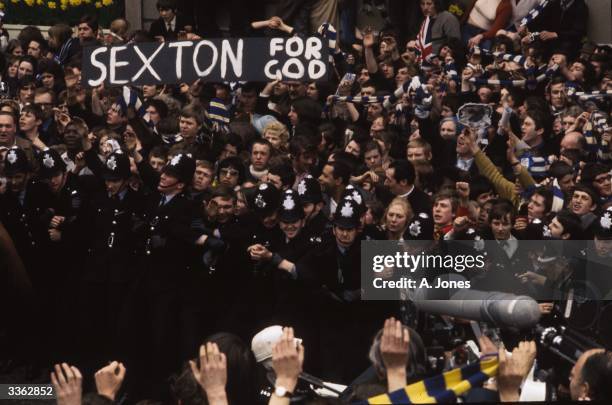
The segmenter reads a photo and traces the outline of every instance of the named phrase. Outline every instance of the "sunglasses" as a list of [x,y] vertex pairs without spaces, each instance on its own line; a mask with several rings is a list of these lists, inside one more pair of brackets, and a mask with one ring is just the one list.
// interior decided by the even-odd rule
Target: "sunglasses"
[[222,168],[224,169],[220,169],[220,175],[224,177],[231,176],[238,176],[239,172],[238,170],[234,169]]

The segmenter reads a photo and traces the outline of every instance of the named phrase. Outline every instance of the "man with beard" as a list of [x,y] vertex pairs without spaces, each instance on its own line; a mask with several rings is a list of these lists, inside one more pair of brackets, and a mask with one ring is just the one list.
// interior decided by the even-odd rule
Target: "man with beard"
[[304,136],[297,136],[292,139],[289,145],[289,151],[291,155],[293,168],[295,175],[295,182],[292,188],[295,189],[296,185],[306,176],[313,173],[317,159],[317,146],[311,139]]

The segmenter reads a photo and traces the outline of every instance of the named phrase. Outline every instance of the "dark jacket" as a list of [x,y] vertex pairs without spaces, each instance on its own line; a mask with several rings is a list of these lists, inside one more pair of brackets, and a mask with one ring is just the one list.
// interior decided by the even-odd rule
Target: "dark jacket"
[[150,35],[154,38],[158,36],[163,36],[166,41],[178,39],[178,34],[180,31],[184,31],[186,26],[194,26],[194,24],[190,18],[180,13],[176,13],[176,19],[173,31],[168,31],[166,23],[161,17],[154,21],[151,25],[149,32]]

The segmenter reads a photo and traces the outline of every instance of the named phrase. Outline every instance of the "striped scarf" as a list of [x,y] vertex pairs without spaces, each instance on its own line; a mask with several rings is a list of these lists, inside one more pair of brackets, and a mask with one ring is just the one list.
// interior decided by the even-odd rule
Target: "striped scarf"
[[321,36],[328,41],[328,46],[329,54],[328,58],[330,63],[334,63],[334,56],[342,56],[346,55],[337,47],[337,33],[335,28],[331,23],[325,22],[317,29],[317,33]]
[[397,404],[438,403],[456,402],[457,397],[465,393],[471,389],[480,385],[490,378],[497,374],[498,366],[498,361],[497,356],[489,359],[479,361],[460,368],[454,369],[441,374],[409,385],[402,389],[393,392],[372,397],[367,400],[355,402],[352,405]]
[[544,67],[539,69],[534,73],[539,73],[535,78],[531,79],[509,80],[502,80],[482,78],[472,78],[469,80],[470,82],[478,85],[482,85],[486,84],[491,85],[496,85],[512,87],[526,87],[531,88],[535,87],[539,83],[549,78],[558,70],[559,66],[556,64],[548,68]]
[[531,10],[529,12],[521,21],[519,25],[521,27],[526,25],[533,21],[534,19],[540,15],[544,8],[548,5],[549,1],[550,0],[541,0],[538,6]]
[[574,93],[574,96],[579,98],[579,99],[584,101],[589,100],[599,99],[601,98],[612,97],[612,90],[608,90],[604,91],[594,91],[589,93],[585,92],[578,92],[578,91]]
[[138,92],[134,89],[128,86],[123,86],[122,91],[122,95],[118,97],[117,102],[118,103],[125,115],[129,107],[133,107],[137,114],[142,118],[145,114],[145,109],[143,104],[141,100],[138,95]]

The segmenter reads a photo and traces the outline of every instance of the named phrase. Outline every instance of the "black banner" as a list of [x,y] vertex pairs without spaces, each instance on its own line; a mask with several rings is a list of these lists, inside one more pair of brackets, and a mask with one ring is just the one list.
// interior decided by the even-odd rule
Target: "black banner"
[[328,75],[328,48],[320,37],[302,38],[295,36],[290,38],[249,38],[215,39],[195,41],[178,41],[159,43],[140,43],[118,46],[89,47],[84,50],[82,72],[82,85],[90,87],[96,87],[103,83],[112,86],[127,85],[191,83],[199,78],[212,82],[229,81],[269,81],[279,78],[286,80],[325,81]]

